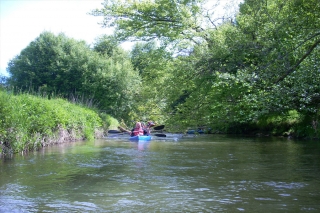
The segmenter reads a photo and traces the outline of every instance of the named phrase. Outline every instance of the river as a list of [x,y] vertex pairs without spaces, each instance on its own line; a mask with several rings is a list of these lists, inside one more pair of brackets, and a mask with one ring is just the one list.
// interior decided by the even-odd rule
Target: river
[[260,138],[219,135],[206,135],[194,137],[182,137],[173,135],[166,138],[155,138],[150,142],[129,142],[127,138],[110,138],[91,141],[68,143],[45,148],[37,152],[0,159],[0,212],[184,212],[320,212],[320,143],[312,141],[297,141],[280,138]]

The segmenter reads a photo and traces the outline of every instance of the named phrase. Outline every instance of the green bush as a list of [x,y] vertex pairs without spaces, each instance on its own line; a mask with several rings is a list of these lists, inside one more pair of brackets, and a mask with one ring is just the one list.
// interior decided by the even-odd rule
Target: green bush
[[296,125],[295,125],[293,129],[295,133],[295,136],[299,137],[308,138],[318,138],[319,140],[320,134],[320,122],[319,124],[320,116],[320,112],[316,113],[318,114],[310,115],[305,115],[301,116],[301,122],[300,122]]
[[282,114],[271,114],[264,116],[260,117],[256,123],[259,130],[260,131],[270,133],[273,135],[293,134],[293,127],[300,123],[301,119],[301,115],[295,110],[291,110],[286,113]]

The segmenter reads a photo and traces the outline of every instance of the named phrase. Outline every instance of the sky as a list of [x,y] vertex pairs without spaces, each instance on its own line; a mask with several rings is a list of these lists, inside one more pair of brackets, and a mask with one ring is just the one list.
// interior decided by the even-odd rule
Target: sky
[[16,56],[33,41],[44,31],[49,31],[57,35],[62,32],[68,37],[80,40],[84,40],[89,44],[93,44],[96,38],[104,34],[112,34],[112,30],[106,28],[102,28],[98,23],[102,22],[103,17],[97,17],[86,14],[95,8],[102,8],[102,4],[103,0],[0,0],[0,75],[8,76],[6,69],[8,62]]
[[[0,0],[0,75],[8,76],[6,69],[9,61],[15,57],[44,31],[49,31],[57,35],[62,32],[68,37],[79,40],[85,40],[89,44],[93,44],[96,38],[104,34],[113,34],[112,30],[107,28],[103,28],[98,23],[102,23],[103,17],[96,17],[88,14],[91,10],[98,8],[102,8],[102,4],[104,0]],[[221,0],[220,2],[227,4],[239,3],[243,0]],[[129,49],[133,45],[128,42],[121,46],[126,49]],[[209,3],[216,2],[212,0],[208,0]],[[216,7],[215,12],[216,14],[218,12]]]

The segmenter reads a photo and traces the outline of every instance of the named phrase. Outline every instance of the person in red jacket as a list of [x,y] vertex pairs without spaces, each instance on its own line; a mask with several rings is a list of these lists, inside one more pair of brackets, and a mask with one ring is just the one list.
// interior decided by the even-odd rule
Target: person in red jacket
[[131,131],[124,128],[120,126],[118,126],[118,128],[121,132],[125,132],[129,133],[132,138],[132,136],[143,135],[150,135],[151,129],[151,127],[155,126],[155,123],[151,122],[153,121],[148,121],[146,126],[144,124],[140,122],[136,122],[135,127]]
[[131,136],[145,135],[144,134],[144,133],[141,122],[137,122],[134,129],[132,131]]

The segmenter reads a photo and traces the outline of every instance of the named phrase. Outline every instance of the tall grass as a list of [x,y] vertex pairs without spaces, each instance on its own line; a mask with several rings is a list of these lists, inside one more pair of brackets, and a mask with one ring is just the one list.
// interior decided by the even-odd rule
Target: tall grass
[[95,111],[86,107],[77,105],[60,98],[54,98],[50,100],[28,94],[11,95],[4,91],[0,91],[0,129],[1,153],[7,153],[24,152],[37,149],[51,144],[84,139],[92,139],[100,133],[99,136],[102,136],[101,131],[108,126]]

